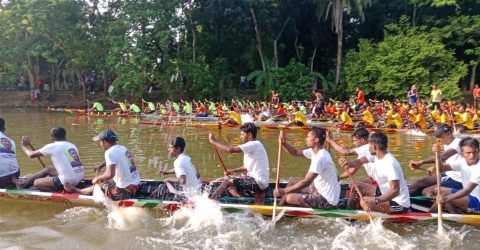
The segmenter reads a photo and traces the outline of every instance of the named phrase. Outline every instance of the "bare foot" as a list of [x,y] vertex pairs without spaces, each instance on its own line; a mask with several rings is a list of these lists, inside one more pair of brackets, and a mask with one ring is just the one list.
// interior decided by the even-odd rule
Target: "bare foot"
[[65,183],[64,186],[65,191],[69,192],[70,193],[80,193],[80,189],[78,189],[78,188],[74,186],[69,183]]

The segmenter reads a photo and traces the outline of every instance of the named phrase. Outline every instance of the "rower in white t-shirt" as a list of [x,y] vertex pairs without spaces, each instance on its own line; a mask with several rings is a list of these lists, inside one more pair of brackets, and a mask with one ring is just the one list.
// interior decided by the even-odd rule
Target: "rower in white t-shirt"
[[70,184],[68,185],[76,186],[82,179],[84,175],[84,168],[81,162],[77,147],[66,140],[66,130],[61,127],[51,129],[51,137],[54,142],[46,145],[38,150],[34,151],[30,148],[30,141],[29,137],[25,136],[22,139],[22,148],[29,158],[33,158],[43,156],[50,156],[53,166],[48,166],[30,177],[17,183],[17,187],[21,188],[32,182],[32,180],[35,188],[44,191],[58,191],[63,190],[65,185]]
[[[337,143],[333,138],[330,132],[327,132],[326,142],[330,143],[333,149],[334,149],[341,154],[346,156],[353,155],[357,155],[357,160],[365,156],[371,156],[368,143],[369,131],[365,128],[358,128],[353,131],[352,136],[352,143],[353,141],[354,148],[349,149],[342,146]],[[339,175],[339,179],[343,179],[349,176],[347,172],[343,172],[343,173]],[[355,174],[356,169],[350,167],[351,174]],[[372,182],[370,180],[367,182]]]
[[276,195],[283,197],[279,205],[282,206],[287,204],[305,207],[328,209],[333,209],[338,205],[341,191],[337,176],[336,168],[328,151],[323,148],[326,137],[326,133],[324,129],[317,127],[312,127],[306,138],[306,142],[308,149],[303,150],[299,150],[287,143],[282,131],[280,132],[279,141],[286,150],[292,155],[297,156],[304,157],[311,160],[309,169],[304,179],[300,178],[291,178],[286,187],[287,188],[275,190]]
[[254,123],[246,123],[241,125],[240,130],[240,138],[243,144],[236,146],[231,146],[223,144],[216,140],[215,136],[210,133],[209,137],[210,143],[219,149],[232,153],[244,153],[243,166],[224,172],[225,176],[229,176],[238,173],[246,173],[246,176],[234,177],[227,178],[215,191],[210,198],[217,199],[227,190],[235,197],[256,197],[255,203],[263,203],[264,191],[268,186],[269,182],[269,160],[265,149],[262,143],[256,139],[257,129]]
[[20,171],[17,160],[16,155],[16,151],[15,142],[9,138],[4,134],[5,130],[5,120],[2,118],[0,118],[0,188],[13,188],[17,179],[20,175]]
[[[105,172],[92,180],[92,184],[99,184],[104,193],[113,200],[122,200],[131,198],[139,186],[141,180],[132,155],[128,149],[121,145],[117,144],[117,135],[111,130],[104,130],[97,136],[93,138],[93,141],[99,141],[102,148],[104,150],[105,162],[94,167],[97,172],[102,168],[106,166]],[[70,185],[65,185],[65,189],[70,192],[76,192],[89,195],[93,193],[93,186],[88,188],[80,189],[74,187]]]
[[[432,135],[440,140],[444,146],[444,152],[440,156],[441,160],[445,162],[454,161],[460,157],[460,148],[459,144],[461,140],[460,138],[454,138],[451,127],[445,124],[439,124]],[[420,179],[412,183],[409,187],[409,191],[411,195],[422,193],[422,196],[432,192],[432,190],[436,188],[436,175],[432,175]],[[463,188],[461,176],[459,172],[451,171],[447,171],[442,175],[441,184],[442,187],[461,189]],[[415,160],[410,162],[410,167],[413,171],[425,164],[432,164],[436,162],[433,156],[422,160]]]
[[[369,146],[372,156],[365,156],[356,160],[348,161],[344,158],[339,159],[339,164],[348,171],[348,168],[359,168],[363,165],[366,170],[368,175],[374,179],[378,184],[379,191],[374,185],[359,181],[354,181],[365,198],[360,203],[363,209],[377,211],[385,213],[400,213],[407,212],[410,207],[410,197],[402,169],[399,163],[391,153],[387,150],[388,142],[388,138],[384,133],[377,132],[370,135],[369,140]],[[358,193],[352,191],[349,201],[347,205],[347,209],[355,209],[358,202]]]
[[175,177],[165,178],[164,182],[172,183],[179,188],[182,193],[181,195],[175,195],[171,193],[172,191],[162,184],[153,192],[151,197],[160,197],[165,200],[184,200],[198,193],[201,187],[200,175],[195,166],[191,158],[184,153],[186,145],[185,140],[181,137],[176,137],[171,139],[168,145],[168,151],[171,158],[174,158],[174,168],[170,170],[160,171],[161,175],[175,174]]
[[[453,171],[459,173],[462,179],[463,189],[459,189],[442,187],[440,196],[435,189],[428,193],[427,195],[433,196],[437,195],[437,201],[445,205],[444,207],[451,213],[463,213],[480,214],[480,172],[479,149],[479,141],[473,138],[465,138],[460,141],[461,153],[461,157],[447,162],[446,164],[440,161],[440,171]],[[433,204],[430,210],[433,212],[437,212],[437,204]],[[433,152],[439,151],[438,147],[433,146]],[[429,170],[433,171],[433,167]]]

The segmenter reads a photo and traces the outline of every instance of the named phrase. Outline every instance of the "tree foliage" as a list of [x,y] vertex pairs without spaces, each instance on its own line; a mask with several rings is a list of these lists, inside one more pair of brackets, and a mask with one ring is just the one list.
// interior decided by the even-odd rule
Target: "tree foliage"
[[358,51],[350,50],[347,55],[347,63],[345,71],[349,91],[353,92],[356,87],[360,86],[364,89],[365,93],[379,97],[394,98],[405,98],[407,92],[412,84],[416,84],[420,94],[428,99],[432,84],[436,84],[444,92],[444,96],[448,99],[459,99],[461,95],[458,84],[468,72],[466,66],[463,62],[456,60],[452,51],[446,49],[439,36],[433,33],[426,32],[424,27],[412,27],[405,20],[399,24],[390,24],[386,28],[384,41],[376,43],[366,40],[362,40],[359,45]]

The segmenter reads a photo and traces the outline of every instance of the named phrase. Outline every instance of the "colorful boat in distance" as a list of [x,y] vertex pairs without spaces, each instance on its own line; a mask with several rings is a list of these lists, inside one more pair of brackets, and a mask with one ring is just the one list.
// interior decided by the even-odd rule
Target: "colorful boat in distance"
[[[36,202],[65,204],[67,206],[102,206],[94,202],[93,196],[66,193],[46,192],[39,191],[31,189],[0,189],[0,198],[4,202],[10,200],[18,200]],[[135,198],[115,202],[120,206],[127,207],[138,207],[157,210],[165,212],[172,212],[182,206],[191,206],[192,204],[184,203],[157,198],[149,198],[152,192],[163,182],[155,180],[142,180],[140,187],[136,194]],[[276,206],[276,214],[285,211],[285,216],[296,217],[319,217],[340,218],[350,220],[369,220],[367,212],[360,210],[333,209],[329,210],[312,208]],[[238,212],[248,210],[262,215],[271,216],[273,211],[272,200],[272,194],[275,184],[272,182],[266,192],[265,205],[258,205],[248,204],[253,202],[253,198],[236,198],[226,195],[221,198],[219,205],[224,212]],[[372,212],[373,218],[381,218],[385,221],[398,222],[420,222],[424,221],[433,222],[437,220],[438,215],[434,213],[422,212],[425,208],[426,203],[431,204],[431,201],[425,197],[412,197],[412,210],[415,212],[410,212],[399,214],[387,214],[376,212]],[[447,222],[453,222],[476,225],[480,225],[480,215],[460,214],[449,214],[443,213],[443,220]],[[342,195],[349,194],[348,185],[342,184]],[[91,180],[83,180],[79,187],[84,187],[91,184]],[[216,185],[221,184],[217,182],[203,181],[204,187],[209,184]],[[285,187],[285,182],[280,184]],[[345,199],[341,199],[344,204]]]

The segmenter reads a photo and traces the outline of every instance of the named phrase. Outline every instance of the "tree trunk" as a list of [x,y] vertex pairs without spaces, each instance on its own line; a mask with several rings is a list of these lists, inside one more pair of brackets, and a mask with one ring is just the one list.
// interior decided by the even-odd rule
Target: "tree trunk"
[[107,95],[108,87],[109,87],[108,84],[108,79],[109,81],[108,77],[109,73],[108,75],[107,69],[104,69],[102,72],[103,87],[103,91],[104,95]]
[[300,60],[300,56],[297,44],[298,42],[298,35],[296,35],[294,45],[295,50],[297,57],[297,59],[300,63],[301,58]]
[[[314,73],[313,72],[314,66],[314,60],[316,55],[317,49],[318,48],[315,48],[311,59],[310,66],[310,74]],[[318,79],[317,77],[313,77],[313,81],[312,83],[313,89],[317,89],[318,87]]]
[[417,17],[418,6],[416,2],[413,7],[412,22],[412,26],[416,26],[416,15]]
[[336,75],[335,82],[338,86],[341,82],[340,75],[342,59],[343,36],[343,5],[342,0],[335,0],[335,7],[334,5],[332,16],[334,20],[334,23],[337,35],[337,47],[336,68]]
[[192,62],[195,63],[196,61],[196,38],[195,27],[192,19],[190,14],[190,16],[189,19],[191,27],[192,37]]
[[473,90],[475,83],[476,77],[476,73],[478,66],[480,63],[480,55],[478,58],[477,56],[477,60],[476,62],[473,66],[472,69],[470,83],[470,89],[468,90]]
[[274,64],[277,69],[278,67],[278,56],[277,45],[278,41],[280,38],[286,26],[290,19],[290,17],[288,17],[284,23],[279,33],[276,38],[273,42],[274,48]]
[[55,95],[55,89],[56,91],[55,84],[57,78],[56,75],[56,71],[55,67],[56,68],[54,63],[52,63],[51,66],[51,72],[50,89],[50,93],[52,97]]
[[262,48],[262,43],[261,39],[260,32],[255,14],[254,9],[252,8],[250,8],[254,24],[254,27],[256,35],[256,40],[257,42],[256,47],[258,51],[261,61],[263,73],[267,71],[267,67],[265,61]]
[[34,61],[32,57],[30,56],[28,56],[27,61],[28,65],[28,69],[27,71],[30,87],[30,89],[33,89],[35,86],[36,81],[35,77],[34,66]]

